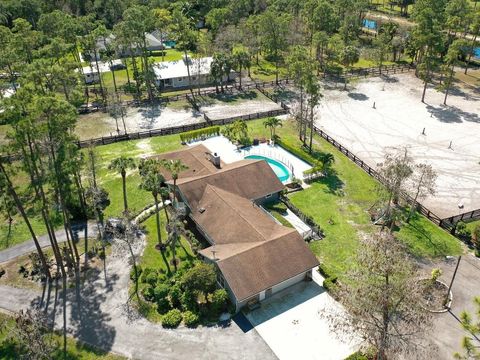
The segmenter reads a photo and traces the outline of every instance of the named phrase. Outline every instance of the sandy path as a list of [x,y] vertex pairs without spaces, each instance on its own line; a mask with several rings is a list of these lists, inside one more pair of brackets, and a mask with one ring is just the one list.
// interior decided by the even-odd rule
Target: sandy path
[[216,104],[202,107],[201,109],[209,118],[214,119],[219,119],[231,117],[244,115],[253,114],[260,112],[275,110],[281,109],[280,105],[277,104],[267,99],[268,100],[255,100],[243,101],[233,104]]
[[[427,89],[426,104],[421,103],[422,82],[410,74],[396,76],[386,83],[381,78],[372,78],[361,82],[348,92],[337,90],[327,91],[320,107],[317,124],[338,141],[346,146],[373,167],[382,162],[385,153],[407,147],[411,156],[419,163],[430,163],[438,173],[436,196],[425,199],[424,204],[442,218],[480,208],[480,95],[457,90],[447,99],[448,106],[442,106],[444,95],[432,89]],[[464,205],[463,209],[458,208],[459,203]],[[424,127],[426,135],[421,135]],[[448,148],[451,140],[453,148]]]

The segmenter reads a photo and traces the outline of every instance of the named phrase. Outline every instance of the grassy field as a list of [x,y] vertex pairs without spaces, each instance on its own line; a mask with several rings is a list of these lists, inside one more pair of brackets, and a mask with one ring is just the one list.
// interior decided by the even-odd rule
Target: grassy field
[[[291,195],[292,202],[315,219],[325,231],[326,238],[311,244],[311,248],[319,258],[341,273],[348,267],[348,260],[354,253],[360,237],[377,229],[371,224],[367,211],[377,199],[375,190],[377,183],[347,158],[324,140],[315,136],[315,150],[329,152],[335,156],[334,175],[320,181],[314,182],[308,189]],[[108,170],[108,163],[121,154],[137,158],[146,154],[158,154],[182,148],[178,134],[136,141],[130,141],[97,147],[98,163],[98,177],[100,184],[110,193],[110,203],[105,212],[106,217],[117,216],[122,212],[123,207],[120,175]],[[417,217],[410,225],[401,227],[396,235],[407,244],[414,256],[423,257],[435,257],[443,255],[455,255],[463,252],[459,241],[422,217]],[[127,191],[130,209],[135,212],[154,202],[149,193],[139,189],[140,179],[137,170],[131,170],[127,177]],[[288,121],[276,131],[282,141],[300,149],[300,145],[293,123]],[[263,119],[248,122],[251,137],[269,137],[269,130],[263,126]],[[145,224],[149,225],[154,220],[150,220]]]
[[[157,243],[158,243],[156,225],[155,215],[153,215],[144,223],[146,234],[146,247],[140,262],[142,268],[151,268],[156,269],[164,273],[168,273],[168,266],[173,271],[172,265],[168,265],[173,257],[169,246],[165,252],[165,258],[162,257],[161,252],[154,248]],[[194,260],[195,257],[190,248],[190,246],[186,239],[182,236],[176,251],[176,256],[181,262],[187,260]],[[161,214],[161,234],[163,243],[167,240],[167,233],[165,228],[166,218],[162,209]]]
[[[120,360],[125,358],[121,356],[107,353],[85,344],[75,341],[72,337],[67,337],[67,360],[78,360],[82,359],[87,360]],[[9,334],[5,331],[0,331],[0,360],[15,360],[20,358],[19,350],[15,344],[7,340]],[[65,359],[61,346],[63,343],[62,335],[55,333],[53,337],[54,341],[58,344],[59,350],[54,351],[52,355],[52,359]],[[16,324],[13,318],[0,312],[0,324],[7,324],[8,329]]]
[[[357,248],[359,238],[365,234],[371,233],[379,229],[371,224],[367,210],[378,200],[375,190],[377,182],[369,176],[330,144],[316,136],[315,141],[315,150],[332,153],[335,157],[335,162],[334,166],[335,174],[319,181],[312,183],[310,188],[290,195],[291,201],[307,214],[312,216],[319,225],[325,230],[326,238],[320,241],[311,243],[311,249],[320,259],[340,274],[349,268],[349,260]],[[406,244],[414,256],[430,258],[447,255],[456,255],[462,253],[462,247],[459,241],[421,216],[417,216],[409,225],[402,226],[396,234],[398,238]],[[283,141],[300,148],[300,143],[297,139],[293,123],[288,122],[276,132]],[[252,127],[253,133],[265,136],[265,129],[261,129],[261,122],[256,121]]]

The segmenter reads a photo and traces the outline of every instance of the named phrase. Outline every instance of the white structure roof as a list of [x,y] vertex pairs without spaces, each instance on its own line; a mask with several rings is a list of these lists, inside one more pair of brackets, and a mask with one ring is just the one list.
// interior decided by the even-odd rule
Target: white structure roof
[[[153,68],[157,79],[168,79],[184,77],[188,77],[187,65],[184,58],[180,59],[182,60],[154,63]],[[211,57],[207,57],[203,58],[194,59],[188,58],[190,66],[190,76],[206,75],[210,73],[210,69],[213,58]]]

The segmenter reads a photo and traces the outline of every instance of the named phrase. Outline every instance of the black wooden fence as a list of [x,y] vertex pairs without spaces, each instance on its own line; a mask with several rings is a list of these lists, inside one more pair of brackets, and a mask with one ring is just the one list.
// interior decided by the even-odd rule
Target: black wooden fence
[[230,124],[238,120],[242,120],[246,121],[285,114],[287,112],[283,109],[277,109],[279,110],[274,110],[238,116],[227,118],[211,120],[206,114],[204,114],[205,122],[158,129],[149,130],[145,131],[105,137],[96,138],[77,142],[77,145],[81,148],[92,146],[106,145],[118,142],[148,138],[152,137],[170,135],[200,129],[211,126]]
[[[418,210],[423,215],[431,221],[442,228],[451,232],[454,233],[456,225],[459,221],[473,221],[480,218],[480,209],[475,210],[447,218],[441,218],[429,209],[415,200],[408,193],[402,193],[401,195],[409,204],[413,204]],[[386,184],[385,178],[384,178],[374,169],[367,164],[347,148],[338,142],[333,138],[320,129],[314,126],[314,131],[332,145],[345,155],[366,172],[381,183]]]
[[380,68],[381,67],[373,67],[367,68],[351,69],[347,72],[337,71],[328,71],[324,73],[325,78],[332,78],[338,80],[343,80],[346,78],[350,79],[359,78],[375,77],[377,76],[397,74],[403,73],[415,70],[415,65],[411,64],[392,64],[390,65],[384,65]]

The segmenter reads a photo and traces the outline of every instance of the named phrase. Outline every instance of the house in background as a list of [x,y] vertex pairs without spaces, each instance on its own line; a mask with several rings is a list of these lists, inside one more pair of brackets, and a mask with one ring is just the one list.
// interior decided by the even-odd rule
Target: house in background
[[[209,57],[200,58],[182,57],[182,60],[154,63],[153,68],[156,79],[156,84],[159,89],[177,88],[181,88],[193,86],[202,86],[211,83],[210,75],[210,71],[213,58]],[[229,76],[224,76],[222,81],[226,82],[235,78],[236,74],[233,70]],[[189,81],[188,70],[190,71],[191,84]],[[187,62],[188,60],[189,69],[187,69]]]
[[[313,269],[320,264],[297,231],[279,224],[260,205],[269,201],[276,200],[284,187],[266,161],[260,160],[243,160],[228,164],[222,162],[203,145],[198,145],[184,150],[160,155],[164,159],[179,159],[188,166],[187,170],[181,173],[177,183],[177,195],[191,220],[210,246],[198,252],[205,261],[214,264],[218,271],[217,283],[226,289],[237,311],[247,304],[259,302],[282,290],[299,282],[311,279]],[[166,184],[174,185],[170,179]]]
[[[102,56],[108,49],[109,45],[112,45],[116,38],[112,33],[105,37],[98,38],[96,42],[96,52],[85,52],[84,54],[86,59],[90,59],[90,61],[101,60]],[[151,52],[156,51],[164,50],[165,48],[164,44],[162,44],[159,32],[153,32],[151,33],[147,33],[145,34],[147,46],[147,51]],[[132,55],[133,51],[134,55],[140,55],[140,51],[137,47],[136,44],[132,44],[132,51],[129,48],[120,49],[116,49],[116,57],[119,58],[127,57]]]

